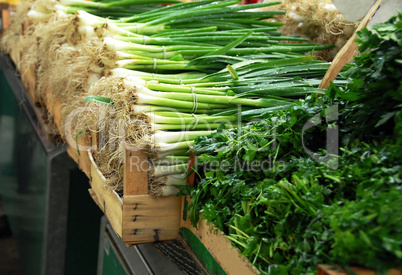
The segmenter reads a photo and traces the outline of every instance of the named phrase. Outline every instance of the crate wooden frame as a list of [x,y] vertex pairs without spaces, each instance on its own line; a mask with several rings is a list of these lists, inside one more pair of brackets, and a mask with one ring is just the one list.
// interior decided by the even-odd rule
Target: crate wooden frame
[[[88,176],[91,188],[89,190],[90,195],[107,217],[115,232],[124,242],[128,246],[137,244],[172,240],[178,238],[180,225],[181,213],[181,198],[174,196],[156,198],[148,194],[148,158],[147,154],[136,148],[124,146],[124,164],[123,195],[122,197],[114,191],[109,189],[106,184],[106,179],[100,171],[93,157],[93,150],[78,153],[76,148],[69,147],[68,151],[70,156],[78,163],[80,167]],[[92,135],[87,135],[82,137],[80,142],[84,141],[88,145],[97,141]],[[142,165],[130,165],[133,158]]]

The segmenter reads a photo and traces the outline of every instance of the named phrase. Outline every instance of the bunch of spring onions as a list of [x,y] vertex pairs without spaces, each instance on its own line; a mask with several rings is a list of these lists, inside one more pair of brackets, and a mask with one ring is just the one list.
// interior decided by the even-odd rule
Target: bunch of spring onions
[[[139,0],[105,1],[62,0],[54,3],[53,10],[40,9],[34,5],[28,15],[33,18],[48,18],[53,13],[75,14],[75,22],[84,42],[94,38],[99,39],[105,51],[113,53],[114,60],[103,60],[102,81],[123,78],[123,89],[132,95],[131,115],[146,124],[150,130],[146,133],[157,156],[152,163],[151,176],[164,191],[155,192],[162,196],[176,192],[173,188],[166,188],[167,185],[184,184],[184,174],[187,170],[188,150],[196,138],[211,133],[223,123],[232,127],[237,127],[270,111],[286,108],[294,99],[303,98],[307,94],[322,92],[317,86],[330,65],[304,53],[319,50],[330,49],[331,45],[308,44],[305,39],[291,36],[282,36],[278,30],[281,24],[268,20],[285,11],[263,11],[262,8],[279,4],[281,2],[271,2],[247,5],[238,5],[239,0],[202,0],[184,3],[170,0]],[[113,108],[114,95],[102,96],[96,93],[85,98],[87,102],[107,102],[107,108]],[[341,75],[336,81],[338,85],[344,84],[345,80]]]

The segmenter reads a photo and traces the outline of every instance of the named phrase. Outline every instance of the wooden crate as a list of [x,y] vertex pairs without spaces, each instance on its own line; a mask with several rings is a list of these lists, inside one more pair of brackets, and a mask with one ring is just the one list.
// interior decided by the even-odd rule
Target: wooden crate
[[[69,147],[70,156],[77,160],[84,172],[89,176],[91,188],[89,192],[95,202],[108,218],[114,230],[127,246],[143,243],[166,241],[177,239],[179,235],[181,203],[181,198],[175,196],[156,198],[148,194],[148,156],[136,148],[126,147],[124,154],[124,184],[122,196],[111,190],[106,187],[106,179],[99,170],[92,155],[91,149],[85,154],[78,154],[75,148]],[[140,165],[132,165],[133,158],[137,164],[139,160]]]
[[[184,214],[189,198],[172,196],[168,197],[156,198],[148,195],[148,156],[140,150],[126,146],[124,154],[124,179],[123,194],[120,195],[106,187],[106,179],[99,170],[92,153],[97,148],[97,135],[85,134],[78,137],[78,143],[88,147],[92,146],[94,150],[80,151],[70,145],[68,152],[90,179],[90,186],[89,193],[95,202],[108,218],[111,225],[116,233],[127,246],[143,243],[156,242],[163,242],[178,239],[193,253],[194,257],[199,259],[199,263],[212,274],[254,275],[259,273],[246,258],[242,257],[237,249],[233,247],[221,232],[214,230],[203,221],[199,225],[197,229],[191,226],[190,220],[186,219]],[[190,164],[196,160],[193,155],[190,159]],[[136,160],[133,165],[132,159]]]
[[[194,228],[184,214],[189,200],[189,197],[178,197],[174,196],[157,198],[148,195],[148,174],[147,170],[148,160],[146,154],[135,148],[126,147],[124,155],[124,183],[122,196],[106,188],[106,180],[98,168],[92,155],[92,151],[78,153],[77,148],[69,147],[68,151],[70,155],[79,165],[89,178],[91,187],[89,192],[95,202],[108,218],[114,230],[127,246],[143,243],[166,241],[178,239],[189,249],[204,267],[207,270],[214,274],[252,275],[259,274],[258,270],[245,258],[241,256],[239,250],[233,247],[231,243],[219,230],[215,230],[204,221],[200,222],[198,228]],[[79,137],[79,143],[96,148],[96,136],[88,134]],[[141,165],[134,165],[130,159],[135,159],[135,164],[139,161]],[[193,155],[190,159],[190,164],[196,160]]]
[[[185,217],[185,214],[181,220],[181,230],[180,239],[185,243],[188,248],[201,263],[207,271],[211,274],[247,275],[255,275],[260,273],[256,268],[252,266],[248,259],[241,255],[239,250],[231,245],[233,244],[227,239],[223,233],[212,226],[207,224],[205,220],[200,221],[196,228],[191,225],[191,221]],[[186,206],[191,199],[187,197],[182,197],[182,213],[186,212]],[[215,261],[215,266],[212,262]]]
[[[29,66],[22,64],[20,71],[20,75],[21,81],[26,90],[33,105],[33,109],[44,132],[49,140],[53,142],[59,142],[60,140],[58,134],[60,127],[61,115],[60,110],[61,102],[57,102],[54,104],[50,104],[50,102],[43,104],[35,97],[35,92],[37,84],[36,75],[36,66],[33,65]],[[9,55],[14,64],[17,64],[20,60],[22,53],[14,49]],[[8,14],[16,8],[15,6],[8,6],[8,10],[2,10],[2,12],[6,11]],[[52,119],[48,118],[50,113],[52,115]],[[3,4],[0,4],[0,8]]]
[[[77,147],[69,145],[67,152],[89,179],[91,187],[89,193],[95,202],[108,218],[115,232],[128,246],[140,243],[144,243],[173,240],[179,237],[181,198],[175,197],[154,198],[148,194],[148,156],[135,148],[125,147],[124,153],[126,166],[124,172],[124,191],[122,196],[106,187],[106,180],[99,170],[92,155],[92,149],[79,151]],[[36,81],[35,68],[30,68],[21,72],[21,80],[34,104],[34,108],[42,126],[48,134],[48,138],[52,140],[54,132],[62,130],[61,123],[61,101],[47,101],[44,106],[38,103],[35,97]],[[96,135],[85,134],[77,138],[79,144],[96,149],[97,143]],[[141,168],[131,164],[133,159],[141,163]],[[49,122],[46,116],[48,112],[52,115],[53,121]]]
[[[205,220],[200,220],[196,228],[191,225],[191,220],[187,218],[187,207],[191,200],[189,196],[182,197],[180,227],[181,231],[180,238],[194,255],[204,266],[204,267],[209,273],[214,274],[252,275],[259,274],[259,271],[250,263],[248,259],[241,255],[240,251],[237,248],[233,247],[231,242],[225,237],[224,233],[210,225],[209,226]],[[190,153],[188,172],[191,171],[194,166],[196,161],[196,157],[194,154]],[[194,186],[195,181],[195,173],[192,173],[187,179],[187,184]],[[209,262],[215,261],[219,266],[215,266]],[[206,254],[210,254],[210,256],[206,256]]]

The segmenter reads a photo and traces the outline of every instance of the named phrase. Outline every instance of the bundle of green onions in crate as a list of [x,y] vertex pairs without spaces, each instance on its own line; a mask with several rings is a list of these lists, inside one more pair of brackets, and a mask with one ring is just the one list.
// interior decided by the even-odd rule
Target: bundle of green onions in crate
[[[123,171],[122,156],[125,144],[148,152],[151,165],[149,176],[149,193],[157,196],[175,194],[178,190],[172,186],[185,184],[189,148],[197,137],[209,134],[223,124],[230,128],[234,128],[256,119],[268,112],[288,107],[295,99],[304,98],[306,94],[320,93],[319,83],[330,65],[308,54],[314,51],[331,48],[331,45],[314,45],[299,37],[282,36],[277,28],[282,25],[269,19],[285,11],[263,11],[262,8],[281,3],[273,2],[238,6],[238,0],[205,0],[186,2],[158,0],[146,1],[134,0],[90,2],[92,1],[35,1],[21,4],[17,16],[24,14],[23,24],[15,24],[2,39],[2,49],[6,52],[16,51],[15,46],[19,41],[19,52],[25,53],[17,63],[17,67],[33,65],[36,69],[38,81],[37,100],[49,103],[61,101],[62,111],[61,134],[64,139],[76,142],[82,133],[92,131],[102,135],[95,158],[99,168],[108,180],[109,187],[120,192],[122,188]],[[346,82],[342,74],[335,81],[339,86]],[[25,28],[23,32],[19,29],[21,25]]]

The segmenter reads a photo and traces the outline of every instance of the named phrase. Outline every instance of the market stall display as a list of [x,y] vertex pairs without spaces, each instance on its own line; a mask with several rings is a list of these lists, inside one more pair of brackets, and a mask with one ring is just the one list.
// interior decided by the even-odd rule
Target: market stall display
[[[308,253],[327,253],[326,242],[337,229],[332,224],[322,228],[323,239],[314,247],[314,237],[296,233],[301,230],[312,230],[327,217],[321,209],[329,203],[325,196],[338,192],[331,200],[342,200],[344,194],[337,189],[337,185],[323,187],[316,182],[322,177],[340,183],[333,174],[333,165],[345,162],[347,166],[364,156],[353,155],[336,158],[336,151],[327,148],[325,163],[330,169],[306,176],[301,171],[311,171],[323,161],[311,153],[321,148],[321,138],[327,126],[320,127],[321,133],[307,141],[303,139],[304,125],[325,109],[324,117],[338,130],[336,123],[341,115],[355,113],[348,104],[360,77],[356,64],[346,64],[333,80],[329,92],[319,87],[331,64],[316,56],[316,51],[327,52],[335,46],[323,40],[317,44],[293,35],[282,35],[278,28],[284,24],[271,19],[286,12],[276,8],[281,2],[268,2],[237,6],[237,0],[183,2],[158,0],[148,1],[36,1],[22,2],[1,41],[2,50],[10,55],[20,72],[35,104],[48,111],[47,119],[52,136],[69,145],[69,152],[91,179],[90,194],[109,219],[116,233],[129,245],[140,243],[175,239],[182,224],[182,198],[176,197],[177,192],[191,196],[190,217],[195,227],[200,214],[223,232],[261,272],[313,272],[318,264],[330,261],[346,265],[350,263],[339,257],[308,257]],[[200,156],[197,161],[206,165],[197,188],[186,186],[189,156],[192,145]],[[245,163],[261,167],[263,160],[270,160],[268,171],[255,171],[243,174],[232,173],[232,165],[238,158]],[[397,103],[390,108],[381,107],[378,123],[372,121],[372,126],[384,125],[400,115]],[[382,268],[394,267],[399,254],[393,242],[387,251],[396,254]],[[360,40],[368,45],[382,41],[364,30]],[[384,41],[400,39],[399,21],[395,22],[394,36],[382,33]],[[347,142],[341,150],[361,150],[368,141],[361,139],[353,149]],[[284,226],[291,212],[297,216],[292,228]],[[284,173],[278,165],[282,159],[300,172],[286,168]],[[228,162],[227,172],[221,167],[216,171],[213,162]],[[273,209],[257,214],[261,205],[278,210],[279,215]],[[230,184],[220,184],[225,177],[231,177]],[[205,201],[217,196],[221,201]],[[356,193],[355,198],[347,197],[351,202],[360,196]],[[364,62],[365,54],[356,61]],[[401,52],[395,51],[395,61]],[[389,96],[398,102],[398,96]],[[271,192],[280,197],[271,198]],[[351,84],[350,77],[357,79]]]

